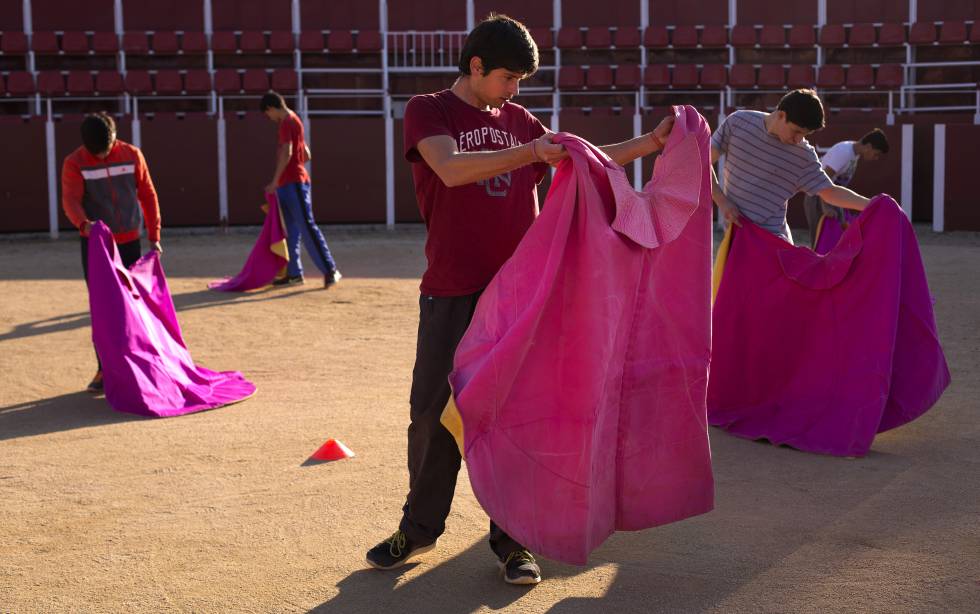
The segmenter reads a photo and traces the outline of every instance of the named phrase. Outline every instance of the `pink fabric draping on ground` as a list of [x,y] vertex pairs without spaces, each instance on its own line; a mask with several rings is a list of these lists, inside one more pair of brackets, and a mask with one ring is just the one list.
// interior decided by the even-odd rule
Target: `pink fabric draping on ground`
[[110,231],[102,222],[96,222],[91,231],[88,252],[88,278],[93,341],[102,364],[106,399],[118,411],[157,417],[175,416],[218,407],[243,400],[255,393],[255,386],[237,372],[215,372],[195,365],[185,345],[165,276],[157,252],[151,251],[127,270],[122,264]]
[[714,306],[712,359],[708,397],[709,422],[741,437],[768,440],[807,451],[844,456],[866,455],[877,433],[905,424],[923,414],[937,401],[951,379],[938,336],[925,273],[913,228],[894,200],[880,194],[848,228],[825,256],[791,245],[743,219],[743,225],[735,231]]
[[210,282],[208,286],[211,290],[233,292],[242,292],[266,286],[272,282],[282,272],[288,261],[288,255],[286,245],[286,237],[276,195],[271,193],[266,195],[268,208],[262,229],[240,273],[233,277]]
[[509,534],[536,553],[578,565],[615,530],[640,530],[707,512],[713,508],[713,486],[705,409],[710,343],[710,194],[708,126],[692,107],[675,107],[676,124],[652,177],[642,192],[633,191],[623,169],[586,141],[564,133],[557,137],[571,155],[558,169],[541,214],[481,297],[471,325],[457,349],[451,381],[463,427],[465,455],[473,490],[489,516]]

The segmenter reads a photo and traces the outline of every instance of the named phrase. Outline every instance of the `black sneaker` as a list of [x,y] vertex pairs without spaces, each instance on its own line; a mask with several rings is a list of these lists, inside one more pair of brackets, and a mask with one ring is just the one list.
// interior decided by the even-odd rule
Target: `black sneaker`
[[531,585],[538,584],[541,580],[540,568],[537,563],[533,555],[526,549],[511,552],[504,560],[498,560],[498,565],[503,572],[504,581],[510,584],[521,585]]
[[397,568],[416,556],[429,551],[435,548],[436,542],[426,545],[417,545],[410,542],[402,531],[398,530],[389,538],[383,541],[367,552],[366,561],[369,565],[377,569],[386,570]]
[[272,282],[274,286],[299,285],[303,284],[305,280],[302,275],[297,276],[289,276],[278,278]]
[[104,391],[103,375],[100,369],[95,375],[87,387],[87,391],[91,393],[100,393]]
[[328,288],[334,285],[341,280],[342,276],[339,270],[334,269],[331,273],[324,276],[324,288]]

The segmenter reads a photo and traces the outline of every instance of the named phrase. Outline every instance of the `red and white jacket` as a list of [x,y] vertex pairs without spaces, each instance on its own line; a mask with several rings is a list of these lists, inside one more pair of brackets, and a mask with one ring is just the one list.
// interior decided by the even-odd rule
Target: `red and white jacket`
[[94,156],[84,147],[80,147],[65,158],[62,170],[62,206],[69,220],[80,230],[86,222],[103,221],[110,228],[117,243],[126,243],[139,238],[141,222],[145,219],[148,237],[151,242],[159,241],[161,225],[158,198],[144,158],[140,149],[117,139],[108,156],[101,158]]

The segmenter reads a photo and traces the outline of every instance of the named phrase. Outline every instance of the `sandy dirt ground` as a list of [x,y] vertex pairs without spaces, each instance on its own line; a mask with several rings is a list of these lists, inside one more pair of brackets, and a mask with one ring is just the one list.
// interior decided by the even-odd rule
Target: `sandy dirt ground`
[[[214,369],[242,371],[258,385],[257,396],[239,405],[174,419],[150,420],[118,413],[81,390],[95,370],[77,240],[0,240],[0,612],[546,612],[561,614],[596,612],[979,612],[980,598],[980,236],[920,234],[953,383],[934,410],[912,424],[879,436],[869,457],[856,460],[823,457],[711,432],[717,490],[714,512],[655,530],[616,534],[581,568],[543,560],[544,582],[531,589],[503,585],[486,542],[487,521],[462,471],[448,528],[435,551],[395,573],[364,569],[364,552],[395,529],[407,486],[405,436],[417,320],[417,280],[423,266],[422,231],[411,226],[391,233],[374,229],[328,229],[327,235],[346,278],[327,292],[314,285],[228,296],[204,290],[207,280],[237,272],[254,238],[247,233],[165,236],[164,262],[188,345],[197,362]],[[329,436],[339,438],[358,454],[355,459],[312,465],[304,462]]]

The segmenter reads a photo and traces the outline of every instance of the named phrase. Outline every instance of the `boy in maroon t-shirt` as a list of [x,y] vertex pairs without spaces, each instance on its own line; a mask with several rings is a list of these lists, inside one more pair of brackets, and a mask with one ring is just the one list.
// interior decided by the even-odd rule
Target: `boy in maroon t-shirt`
[[310,178],[303,163],[312,158],[305,140],[303,123],[297,115],[287,107],[283,97],[274,91],[264,95],[260,102],[260,108],[267,117],[278,125],[277,166],[272,180],[265,188],[266,192],[276,194],[286,226],[288,255],[287,276],[274,281],[274,285],[304,284],[302,264],[300,258],[300,238],[306,246],[308,253],[324,277],[324,287],[329,288],[341,279],[332,255],[312,213]]
[[[461,461],[458,445],[439,420],[451,394],[448,380],[456,347],[470,322],[480,294],[514,250],[538,213],[537,186],[549,166],[568,156],[563,146],[553,143],[549,131],[524,108],[509,101],[519,92],[519,81],[537,71],[538,49],[523,24],[502,15],[491,15],[469,33],[459,61],[460,76],[450,90],[412,97],[404,111],[405,157],[411,163],[417,199],[428,233],[425,249],[428,265],[422,278],[417,352],[410,398],[411,420],[408,430],[408,462],[410,487],[398,531],[367,552],[367,563],[378,569],[392,569],[433,548],[446,525]],[[509,584],[537,584],[541,571],[532,554],[490,521],[490,545]],[[601,149],[621,165],[660,149],[672,127],[672,117],[661,123],[653,133]]]

